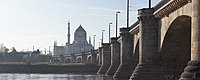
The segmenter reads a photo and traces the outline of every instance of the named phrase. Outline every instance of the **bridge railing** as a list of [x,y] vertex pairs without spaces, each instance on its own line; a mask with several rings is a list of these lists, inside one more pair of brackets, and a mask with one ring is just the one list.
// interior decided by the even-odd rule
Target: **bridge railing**
[[132,24],[130,28],[133,28],[139,24],[139,23],[138,19],[134,24]]
[[164,5],[170,1],[171,0],[161,0],[158,4],[154,6],[154,11],[156,11]]
[[[171,0],[162,0],[152,8],[154,8],[154,11],[156,11],[164,5],[170,1]],[[130,26],[132,28],[133,28],[139,24],[139,23],[138,19],[135,23]]]

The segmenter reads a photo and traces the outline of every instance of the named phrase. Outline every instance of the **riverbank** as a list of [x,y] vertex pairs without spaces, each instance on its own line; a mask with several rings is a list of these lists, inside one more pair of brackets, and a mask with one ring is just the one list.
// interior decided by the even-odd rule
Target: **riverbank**
[[74,74],[96,74],[96,73],[98,70],[100,66],[99,66],[92,64],[33,64],[29,65],[25,64],[0,64],[0,73],[33,73],[48,74],[63,74],[67,73]]

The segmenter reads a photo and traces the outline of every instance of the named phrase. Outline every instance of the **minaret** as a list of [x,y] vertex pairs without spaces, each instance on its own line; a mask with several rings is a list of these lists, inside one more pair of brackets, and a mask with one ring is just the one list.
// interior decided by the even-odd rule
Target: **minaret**
[[68,21],[68,35],[67,33],[68,39],[68,44],[70,44],[70,21]]

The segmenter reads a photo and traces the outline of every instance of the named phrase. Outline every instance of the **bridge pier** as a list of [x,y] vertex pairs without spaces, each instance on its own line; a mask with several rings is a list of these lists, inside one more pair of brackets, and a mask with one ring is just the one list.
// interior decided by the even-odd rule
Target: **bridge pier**
[[192,0],[192,10],[193,8],[192,13],[192,33],[191,37],[192,35],[191,42],[192,40],[191,45],[191,59],[188,63],[188,66],[183,70],[185,71],[181,74],[181,78],[178,80],[200,80],[200,45],[199,47],[200,43],[200,0]]
[[98,51],[98,65],[102,65],[102,47],[99,47],[97,53]]
[[92,62],[93,63],[97,64],[97,57],[96,59],[97,55],[94,50],[91,50]]
[[120,62],[120,45],[118,41],[116,40],[119,38],[111,38],[111,64],[106,74],[107,75],[113,76],[119,66]]
[[76,58],[75,54],[71,53],[71,63],[76,63]]
[[102,43],[102,64],[98,72],[96,73],[99,74],[106,74],[107,71],[111,63],[111,59],[110,48],[110,44],[108,43]]
[[81,63],[86,63],[87,57],[85,53],[81,53],[81,58],[82,56],[81,60],[82,58]]
[[157,20],[154,16],[153,14],[154,10],[153,8],[145,8],[143,9],[139,9],[138,12],[139,16],[138,18],[140,22],[139,24],[140,24],[139,30],[141,35],[139,45],[139,62],[132,75],[130,79],[131,80],[163,80],[160,71],[159,59],[158,44],[158,25]]
[[129,32],[130,29],[128,28],[120,28],[120,33],[121,31],[120,35],[121,37],[119,39],[121,44],[120,47],[120,51],[121,49],[120,54],[120,65],[114,75],[114,79],[117,80],[128,80],[130,77],[133,71],[133,55],[132,57],[133,53],[133,39],[132,39],[133,37]]

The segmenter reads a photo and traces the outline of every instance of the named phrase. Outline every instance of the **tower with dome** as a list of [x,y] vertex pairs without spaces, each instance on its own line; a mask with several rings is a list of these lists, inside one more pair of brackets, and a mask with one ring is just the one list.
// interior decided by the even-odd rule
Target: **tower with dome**
[[60,55],[73,54],[85,52],[87,52],[94,49],[95,48],[91,45],[91,41],[89,37],[89,43],[87,40],[87,33],[81,25],[75,30],[74,36],[74,40],[71,45],[70,40],[70,24],[68,21],[68,35],[67,33],[68,39],[68,43],[67,41],[66,45],[62,46],[58,46],[56,40],[54,43],[54,55]]

